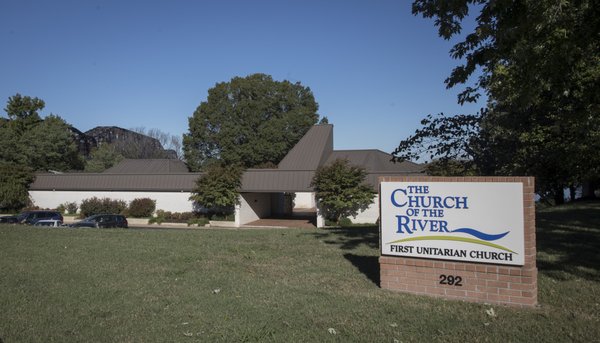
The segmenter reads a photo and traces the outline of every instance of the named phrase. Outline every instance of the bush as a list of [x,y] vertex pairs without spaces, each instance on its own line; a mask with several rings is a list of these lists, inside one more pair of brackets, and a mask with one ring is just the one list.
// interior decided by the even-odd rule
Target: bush
[[203,217],[196,217],[198,218],[193,218],[187,221],[187,225],[190,226],[195,224],[199,226],[204,226],[209,223],[209,220],[207,218]]
[[78,208],[78,204],[75,202],[68,202],[65,204],[66,210],[67,210],[69,214],[73,214],[77,213]]
[[353,224],[350,218],[344,217],[342,218],[340,218],[339,223],[334,220],[332,220],[325,218],[325,226],[330,227],[348,227],[353,226]]
[[373,203],[374,194],[371,186],[366,184],[366,179],[367,173],[364,168],[355,166],[345,159],[337,159],[330,164],[319,167],[316,171],[311,184],[314,188],[316,192],[316,198],[323,212],[325,218],[333,221],[335,220],[339,225],[342,218],[353,216],[366,209]]
[[81,217],[86,217],[97,214],[101,214],[105,213],[110,214],[122,214],[127,207],[127,204],[122,200],[115,200],[108,198],[104,198],[100,199],[96,197],[92,197],[94,198],[84,199],[82,202],[80,207],[81,211]]
[[129,216],[137,218],[150,217],[154,212],[156,208],[156,201],[149,198],[138,198],[133,200],[132,200],[129,206],[128,212]]
[[217,221],[235,221],[235,214],[233,213],[224,213],[222,212],[218,214],[210,213],[209,212],[209,216],[210,220]]
[[173,212],[161,210],[156,210],[156,218],[155,222],[159,223],[162,222],[185,223],[186,223],[191,219],[197,216],[192,212],[183,212],[181,213],[177,212]]
[[352,226],[352,222],[350,218],[344,217],[345,218],[341,218],[339,222],[339,225],[343,227],[348,226]]
[[153,224],[155,223],[160,225],[161,224],[164,222],[164,218],[158,217],[151,217],[148,221],[149,224]]
[[58,211],[59,211],[64,214],[74,214],[77,212],[78,208],[78,206],[76,202],[66,202],[64,203],[59,205],[56,209]]
[[192,212],[184,212],[180,213],[161,210],[156,210],[156,217],[150,218],[149,223],[155,223],[160,224],[164,222],[179,223],[187,223],[188,225],[197,224],[201,226],[208,223],[208,219],[202,215],[198,213]]

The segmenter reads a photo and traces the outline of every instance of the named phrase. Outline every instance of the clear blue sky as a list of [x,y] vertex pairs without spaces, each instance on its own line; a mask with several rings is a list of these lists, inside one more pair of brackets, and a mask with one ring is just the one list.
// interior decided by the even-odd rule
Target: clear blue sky
[[427,114],[442,112],[453,114],[476,111],[483,104],[461,107],[456,104],[456,90],[446,90],[443,82],[457,62],[448,57],[451,43],[439,38],[432,21],[411,15],[411,1],[402,0],[326,1],[229,0],[221,1],[166,0],[162,1],[1,0],[0,7],[0,100],[3,106],[8,98],[16,93],[39,97],[47,103],[43,114],[56,113],[83,132],[97,126],[108,126],[157,128],[168,133],[180,135],[188,131],[188,119],[215,83],[258,72],[272,75],[274,79],[299,82],[311,88],[319,105],[319,113],[335,125],[334,137],[336,149],[376,148],[390,152],[419,126],[419,120]]

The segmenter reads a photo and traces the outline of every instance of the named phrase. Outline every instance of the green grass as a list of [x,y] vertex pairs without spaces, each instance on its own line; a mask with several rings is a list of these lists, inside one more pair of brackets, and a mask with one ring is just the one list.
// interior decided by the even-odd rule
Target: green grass
[[[378,240],[376,228],[355,228],[320,230],[173,230],[41,229],[30,227],[0,226],[0,337],[3,342],[264,342],[423,342],[432,341],[455,342],[534,342],[598,341],[600,333],[600,203],[584,203],[538,212],[539,309],[523,309],[442,300],[382,290],[378,286]],[[492,306],[497,316],[485,313]]]

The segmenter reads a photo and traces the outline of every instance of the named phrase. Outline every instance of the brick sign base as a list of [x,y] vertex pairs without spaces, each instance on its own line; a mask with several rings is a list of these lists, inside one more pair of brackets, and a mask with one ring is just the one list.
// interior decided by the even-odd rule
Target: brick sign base
[[459,300],[507,305],[523,307],[534,307],[537,303],[537,279],[535,235],[534,179],[529,177],[426,177],[421,177],[382,177],[379,181],[402,182],[519,182],[523,184],[524,207],[525,261],[524,266],[512,266],[416,258],[391,256],[381,256],[379,260],[380,264],[380,288],[422,295],[427,295]]

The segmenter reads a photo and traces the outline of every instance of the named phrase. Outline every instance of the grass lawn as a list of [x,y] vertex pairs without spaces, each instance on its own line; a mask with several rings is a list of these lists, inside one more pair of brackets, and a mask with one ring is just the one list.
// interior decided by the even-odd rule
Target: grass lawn
[[[523,309],[442,300],[386,291],[378,287],[378,234],[376,228],[356,228],[332,230],[151,230],[47,229],[28,227],[0,226],[0,341],[8,342],[248,342],[265,341],[288,342],[423,342],[432,341],[457,342],[536,342],[599,341],[600,335],[600,203],[583,203],[540,211],[537,215],[538,228],[539,309]],[[487,314],[492,306],[496,315]]]

